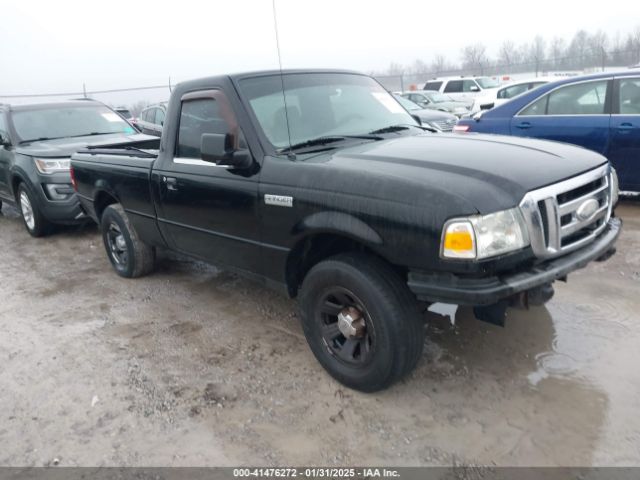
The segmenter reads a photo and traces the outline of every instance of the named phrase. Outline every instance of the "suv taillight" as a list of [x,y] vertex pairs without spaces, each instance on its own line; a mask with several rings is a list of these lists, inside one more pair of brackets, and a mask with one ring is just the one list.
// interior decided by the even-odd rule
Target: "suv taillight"
[[73,166],[70,166],[70,170],[69,171],[71,179],[71,183],[74,190],[75,191],[77,192],[78,191],[77,186],[77,182],[76,180],[74,171]]

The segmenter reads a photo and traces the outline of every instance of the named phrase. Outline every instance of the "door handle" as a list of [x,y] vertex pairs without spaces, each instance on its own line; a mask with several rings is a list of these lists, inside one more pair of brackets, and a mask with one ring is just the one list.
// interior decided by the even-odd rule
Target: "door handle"
[[621,123],[618,127],[618,130],[622,130],[625,131],[630,130],[634,128],[633,124],[626,122],[625,123]]
[[162,179],[165,184],[166,184],[167,190],[176,191],[178,190],[177,185],[177,179],[173,177],[169,177],[163,176]]
[[516,128],[523,129],[528,129],[532,126],[530,122],[522,122],[516,125],[515,124]]

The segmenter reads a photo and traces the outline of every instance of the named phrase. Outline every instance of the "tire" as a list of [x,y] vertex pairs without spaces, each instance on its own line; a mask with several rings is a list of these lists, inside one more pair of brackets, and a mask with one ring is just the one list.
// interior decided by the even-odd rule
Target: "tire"
[[51,231],[52,225],[42,214],[35,200],[36,196],[30,190],[25,183],[20,183],[18,187],[16,200],[19,211],[25,227],[30,235],[37,238],[47,235]]
[[154,269],[155,257],[155,250],[150,246],[142,242],[130,222],[121,204],[112,204],[105,209],[101,218],[101,230],[107,255],[113,267],[118,275],[128,278],[134,278],[146,275]]
[[[349,253],[335,256],[319,263],[307,273],[300,290],[299,301],[303,331],[313,354],[328,373],[341,383],[353,389],[368,392],[383,390],[414,369],[422,354],[425,330],[416,300],[398,274],[388,265],[375,257],[358,253]],[[362,318],[351,324],[356,327],[356,336],[348,336],[340,329],[337,312],[345,313],[345,308],[356,307],[352,319],[361,314]]]

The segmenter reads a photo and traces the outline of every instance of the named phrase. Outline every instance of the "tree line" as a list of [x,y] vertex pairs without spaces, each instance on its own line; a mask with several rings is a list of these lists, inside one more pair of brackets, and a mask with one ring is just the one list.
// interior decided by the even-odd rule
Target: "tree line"
[[410,66],[392,62],[386,70],[373,72],[377,76],[429,75],[436,76],[460,74],[475,75],[487,75],[503,73],[539,72],[552,71],[629,66],[640,64],[640,25],[625,35],[618,32],[612,36],[601,30],[594,32],[579,29],[569,41],[559,36],[547,39],[540,35],[535,36],[531,41],[518,44],[511,40],[504,40],[492,57],[482,42],[467,45],[461,49],[458,63],[440,54],[436,54],[429,63],[417,58]]

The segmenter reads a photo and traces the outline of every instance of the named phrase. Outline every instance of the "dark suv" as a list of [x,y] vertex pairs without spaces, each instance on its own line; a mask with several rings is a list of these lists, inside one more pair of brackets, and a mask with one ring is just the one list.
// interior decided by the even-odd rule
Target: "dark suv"
[[136,130],[124,119],[104,104],[93,101],[79,100],[44,104],[16,105],[0,104],[0,208],[3,201],[18,207],[28,231],[32,236],[41,236],[49,232],[51,224],[72,224],[87,220],[72,189],[69,165],[71,154],[91,144],[100,143],[115,144],[137,140],[143,141],[151,137],[137,134]]

